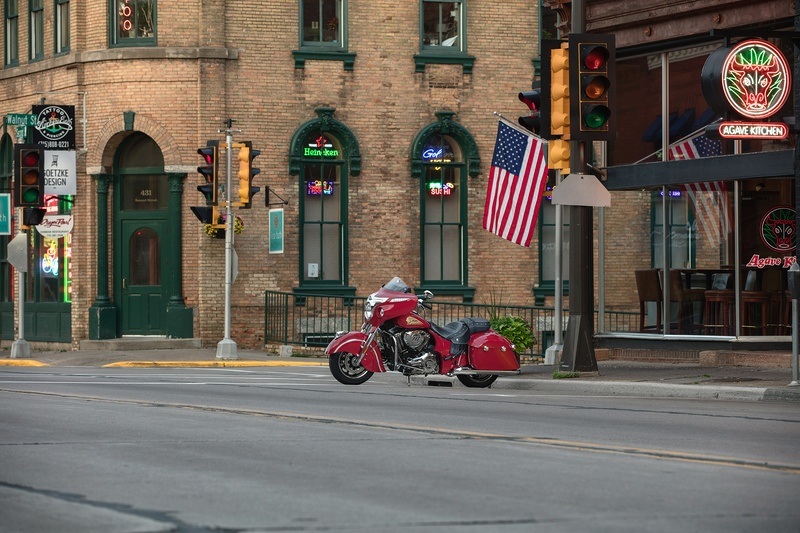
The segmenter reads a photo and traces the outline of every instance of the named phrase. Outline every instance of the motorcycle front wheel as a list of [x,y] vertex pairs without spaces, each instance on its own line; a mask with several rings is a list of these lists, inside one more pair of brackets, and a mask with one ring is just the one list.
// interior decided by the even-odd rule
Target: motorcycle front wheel
[[464,374],[460,374],[455,377],[465,386],[472,388],[485,388],[494,383],[498,376],[490,374],[472,374],[468,375]]
[[336,352],[329,355],[329,366],[331,373],[336,380],[345,385],[358,385],[364,383],[372,377],[373,372],[367,370],[361,365],[356,365],[357,355],[345,352]]

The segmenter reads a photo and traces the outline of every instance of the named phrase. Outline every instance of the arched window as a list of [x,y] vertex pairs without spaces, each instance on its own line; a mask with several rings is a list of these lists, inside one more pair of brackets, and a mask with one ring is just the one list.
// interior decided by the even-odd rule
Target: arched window
[[334,110],[330,108],[317,108],[318,118],[301,126],[293,137],[290,149],[290,173],[298,176],[299,198],[299,274],[300,286],[296,292],[320,291],[354,295],[356,290],[348,285],[348,177],[360,173],[360,158],[358,144],[351,131],[333,117]]
[[420,273],[422,288],[428,288],[442,294],[461,294],[466,301],[471,301],[475,289],[468,286],[468,256],[467,252],[468,236],[468,177],[477,175],[481,169],[475,141],[466,129],[452,121],[453,112],[436,112],[438,121],[420,131],[412,146],[412,176],[419,179],[420,203],[420,246],[421,250]]

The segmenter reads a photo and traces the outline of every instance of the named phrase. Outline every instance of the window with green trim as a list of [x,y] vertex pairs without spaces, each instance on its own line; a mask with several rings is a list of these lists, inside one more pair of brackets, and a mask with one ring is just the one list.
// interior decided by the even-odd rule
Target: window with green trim
[[344,27],[346,0],[302,0],[300,4],[301,28],[301,42],[303,46],[318,46],[336,48],[343,48],[345,44],[345,27]]
[[56,54],[67,53],[70,49],[70,0],[55,0],[55,13],[54,36],[55,46],[54,50]]
[[[667,202],[667,224],[669,228],[670,262],[669,268],[694,268],[696,257],[696,226],[694,216],[684,191],[665,189],[668,195]],[[664,248],[663,244],[664,226],[664,219],[663,190],[651,191],[651,219],[652,223],[651,236],[651,266],[661,268],[664,264]]]
[[464,30],[466,24],[464,2],[460,0],[454,1],[422,0],[420,4],[421,36],[421,50],[428,50],[438,52],[466,52],[466,44]]
[[300,230],[301,254],[301,285],[342,285],[346,280],[344,251],[345,247],[347,216],[347,175],[343,171],[345,160],[341,142],[331,133],[315,130],[306,136],[300,167],[301,226]]
[[457,140],[447,135],[435,133],[424,141],[422,156],[422,178],[420,182],[422,274],[422,284],[448,283],[461,285],[465,283],[467,226],[466,222],[467,200],[467,178],[466,167],[460,146]]
[[4,4],[5,18],[5,66],[13,66],[18,64],[19,60],[19,25],[18,0],[5,0]]
[[111,44],[122,46],[154,45],[156,41],[156,0],[110,0],[111,18]]
[[29,57],[32,61],[44,58],[44,48],[43,43],[44,31],[43,27],[44,21],[44,0],[29,0]]

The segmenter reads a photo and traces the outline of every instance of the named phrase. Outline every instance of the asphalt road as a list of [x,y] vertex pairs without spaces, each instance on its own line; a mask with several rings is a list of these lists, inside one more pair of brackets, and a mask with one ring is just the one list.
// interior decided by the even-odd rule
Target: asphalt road
[[797,495],[800,490],[800,408],[797,404],[574,395],[551,396],[537,391],[408,386],[396,375],[377,376],[362,386],[346,387],[335,382],[324,367],[229,369],[225,368],[163,369],[49,367],[0,369],[0,531],[72,532],[353,531],[405,532],[744,531],[797,531],[800,517]]

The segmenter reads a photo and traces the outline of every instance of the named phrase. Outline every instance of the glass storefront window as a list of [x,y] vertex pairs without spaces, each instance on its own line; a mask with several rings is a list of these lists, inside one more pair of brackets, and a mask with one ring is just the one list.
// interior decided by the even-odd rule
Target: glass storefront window
[[[44,223],[29,231],[31,253],[29,257],[28,272],[37,274],[26,276],[26,301],[37,302],[57,302],[70,303],[72,278],[71,266],[72,248],[72,232],[68,233],[62,237],[57,236],[57,231],[49,231],[58,224],[64,224],[71,213],[72,202],[71,197],[64,197],[60,202],[55,196],[47,200],[45,209],[47,214]],[[53,220],[48,219],[53,216]]]

